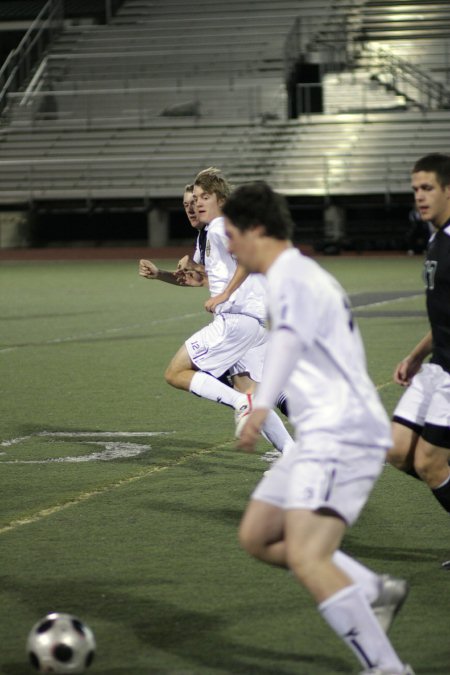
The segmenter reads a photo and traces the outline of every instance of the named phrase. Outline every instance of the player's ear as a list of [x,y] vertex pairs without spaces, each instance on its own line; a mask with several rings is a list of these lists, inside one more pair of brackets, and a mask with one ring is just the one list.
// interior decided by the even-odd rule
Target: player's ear
[[266,229],[264,225],[260,224],[254,224],[251,229],[257,237],[262,237],[266,235]]

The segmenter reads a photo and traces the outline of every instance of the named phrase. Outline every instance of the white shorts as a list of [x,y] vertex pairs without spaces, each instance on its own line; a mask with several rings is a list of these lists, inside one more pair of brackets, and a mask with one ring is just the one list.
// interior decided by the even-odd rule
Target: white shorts
[[414,377],[411,384],[404,392],[394,411],[393,420],[414,430],[430,443],[439,447],[450,448],[450,374],[442,369],[439,365],[427,363],[423,365],[421,369]]
[[283,509],[303,509],[314,511],[323,508],[330,509],[338,514],[350,525],[355,522],[365,504],[376,481],[383,469],[385,458],[385,450],[381,448],[361,448],[337,443],[324,457],[323,448],[319,452],[309,451],[297,444],[280,458],[265,475],[252,494],[252,499],[266,502]]
[[198,369],[218,377],[229,369],[231,375],[243,373],[248,373],[252,380],[256,382],[261,382],[263,364],[265,355],[267,339],[267,331],[255,318],[241,314],[224,313],[226,314],[217,314],[212,322],[190,337],[185,343],[190,359]]

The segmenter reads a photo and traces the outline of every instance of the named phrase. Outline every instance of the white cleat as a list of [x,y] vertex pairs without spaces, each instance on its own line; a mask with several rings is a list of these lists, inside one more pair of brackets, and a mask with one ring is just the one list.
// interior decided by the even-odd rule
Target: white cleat
[[360,675],[415,675],[410,665],[405,664],[403,670],[399,671],[387,670],[376,667],[370,669],[366,671],[361,672]]
[[408,594],[409,590],[408,584],[405,580],[385,574],[379,576],[380,586],[380,591],[378,596],[371,605],[375,615],[383,630],[387,633],[389,630],[395,617],[401,608]]
[[235,437],[238,438],[240,437],[242,430],[247,420],[247,416],[251,413],[253,407],[252,404],[252,394],[246,394],[246,402],[242,404],[239,408],[235,410],[235,426],[236,424],[235,433]]

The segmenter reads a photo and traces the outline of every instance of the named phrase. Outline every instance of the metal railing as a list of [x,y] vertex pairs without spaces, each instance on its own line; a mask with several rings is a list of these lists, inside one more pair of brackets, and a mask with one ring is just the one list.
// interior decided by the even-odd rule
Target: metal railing
[[7,101],[8,93],[19,90],[30,76],[35,65],[43,58],[46,48],[62,30],[64,13],[63,0],[49,0],[42,9],[34,20],[16,48],[11,51],[0,70],[0,114],[4,111]]
[[435,110],[450,108],[450,88],[448,84],[450,80],[449,51],[448,43],[444,43],[444,48],[441,55],[441,68],[446,74],[446,85],[438,81],[419,67],[395,55],[389,49],[369,46],[366,42],[359,26],[354,24],[351,11],[347,14],[320,17],[297,18],[285,42],[284,57],[286,78],[290,75],[299,61],[309,62],[311,52],[319,64],[322,77],[328,73],[354,69],[358,64],[359,58],[369,62],[368,67],[375,70],[379,80],[385,87],[405,96],[422,109]]
[[450,108],[450,89],[435,80],[416,66],[396,56],[386,49],[380,48],[364,47],[363,55],[368,56],[372,67],[377,69],[378,79],[386,86],[397,92],[406,96],[423,109],[434,110]]
[[285,73],[287,77],[300,59],[308,63],[311,52],[317,57],[317,52],[321,53],[319,59],[327,69],[327,73],[331,70],[335,71],[353,62],[355,53],[359,48],[358,41],[359,31],[354,24],[354,15],[351,7],[339,14],[333,13],[306,17],[297,17],[286,39],[284,47],[284,55]]

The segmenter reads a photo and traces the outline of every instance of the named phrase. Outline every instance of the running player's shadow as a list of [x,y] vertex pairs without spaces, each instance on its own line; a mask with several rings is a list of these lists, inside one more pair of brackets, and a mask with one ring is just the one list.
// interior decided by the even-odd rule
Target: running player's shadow
[[346,540],[345,550],[348,550],[351,556],[360,559],[370,559],[379,560],[383,562],[389,561],[396,562],[395,561],[413,563],[432,562],[441,561],[449,557],[449,548],[434,548],[418,549],[417,546],[405,547],[370,545],[358,542],[352,542],[350,536]]

